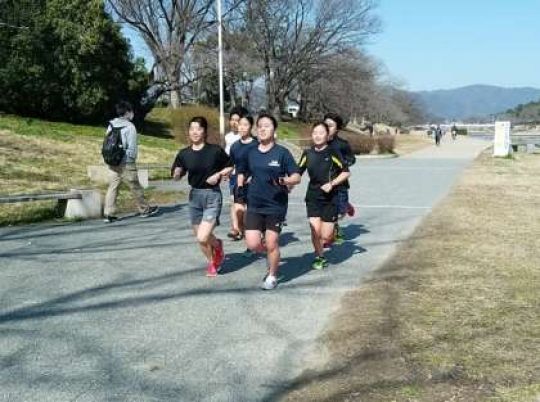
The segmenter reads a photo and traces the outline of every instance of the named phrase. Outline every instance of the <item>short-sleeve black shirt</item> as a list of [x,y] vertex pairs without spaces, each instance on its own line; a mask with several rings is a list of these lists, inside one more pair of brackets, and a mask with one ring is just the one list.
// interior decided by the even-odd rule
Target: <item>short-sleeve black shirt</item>
[[205,144],[201,150],[195,150],[190,146],[184,148],[178,152],[172,167],[172,172],[177,167],[182,168],[184,172],[188,172],[188,181],[191,187],[199,189],[212,188],[216,187],[205,182],[209,177],[218,172],[231,165],[230,158],[220,146],[212,144]]
[[307,169],[310,179],[306,195],[306,199],[331,199],[335,194],[336,189],[326,194],[320,187],[329,182],[338,176],[341,172],[349,170],[347,165],[342,155],[337,151],[328,146],[319,152],[314,147],[304,150],[298,165],[302,175]]

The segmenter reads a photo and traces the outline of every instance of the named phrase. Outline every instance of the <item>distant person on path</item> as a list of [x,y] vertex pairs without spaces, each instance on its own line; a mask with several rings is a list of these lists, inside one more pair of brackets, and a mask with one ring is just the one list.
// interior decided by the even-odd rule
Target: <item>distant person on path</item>
[[312,268],[320,270],[327,266],[328,262],[324,256],[324,244],[329,244],[333,241],[335,224],[338,218],[338,193],[340,185],[345,182],[350,175],[348,166],[339,152],[328,146],[329,129],[325,122],[319,122],[314,125],[312,131],[312,138],[313,146],[303,152],[299,162],[300,174],[303,174],[307,169],[310,179],[305,198],[306,206],[311,232],[311,236],[315,254],[315,258],[312,264]]
[[451,133],[453,141],[454,140],[457,138],[457,134],[458,130],[455,124],[454,123],[451,129]]
[[[230,155],[233,164],[235,168],[244,162],[247,154],[252,148],[259,146],[256,138],[252,136],[252,129],[254,121],[252,116],[246,115],[248,116],[242,116],[238,124],[238,131],[240,135],[240,139],[231,146]],[[246,201],[245,194],[238,194],[238,186],[236,185],[233,189],[233,208],[236,224],[234,228],[236,235],[232,240],[241,240],[245,234],[245,227],[244,223],[246,208]],[[248,183],[246,182],[242,191],[247,191]]]
[[222,205],[222,194],[220,188],[220,180],[231,172],[232,168],[230,158],[220,146],[206,143],[208,124],[204,117],[193,117],[190,122],[188,130],[188,136],[191,144],[178,152],[172,167],[171,172],[174,180],[180,180],[187,172],[189,184],[191,188],[189,195],[189,204],[190,218],[193,232],[208,263],[206,274],[209,278],[217,276],[224,258],[223,242],[214,236],[213,231],[219,223]]
[[435,140],[436,146],[440,146],[442,135],[443,134],[440,125],[437,125],[436,129],[435,130]]
[[[238,190],[240,197],[246,197],[247,203],[247,209],[245,223],[245,235],[247,247],[254,252],[258,253],[267,252],[268,272],[264,279],[262,287],[265,290],[272,290],[277,286],[278,278],[278,269],[280,260],[279,237],[287,212],[288,202],[288,187],[298,184],[301,178],[298,172],[298,168],[290,151],[275,142],[275,132],[277,128],[277,121],[272,115],[265,113],[260,113],[257,120],[257,128],[259,144],[250,150],[237,168],[238,174]],[[246,181],[247,177],[252,177],[246,193]]]
[[[238,141],[241,136],[238,131],[238,124],[242,116],[250,114],[246,108],[239,106],[231,109],[229,113],[229,125],[230,131],[225,136],[225,151],[229,156],[232,145]],[[237,241],[239,235],[238,228],[238,224],[234,208],[234,197],[233,192],[236,185],[236,173],[233,171],[229,178],[230,202],[230,222],[231,226],[227,237]]]
[[[104,215],[106,223],[111,223],[119,219],[115,216],[116,209],[116,203],[119,187],[122,181],[126,183],[130,189],[137,205],[141,217],[145,218],[157,213],[159,208],[156,206],[150,206],[145,199],[143,189],[139,182],[136,164],[138,154],[137,133],[136,129],[132,121],[134,117],[134,111],[132,106],[129,102],[121,101],[116,106],[116,113],[118,117],[110,121],[108,126],[106,142],[110,139],[114,140],[114,136],[118,135],[117,139],[122,141],[117,143],[122,149],[118,163],[109,161],[109,172],[110,182],[105,198]],[[104,158],[106,151],[104,145]]]
[[[353,165],[356,161],[356,158],[347,140],[340,138],[338,132],[344,128],[343,118],[335,113],[329,113],[324,116],[324,121],[329,128],[329,137],[328,146],[341,154],[348,167]],[[355,210],[353,206],[349,201],[348,191],[350,187],[348,180],[347,180],[339,186],[337,190],[338,196],[338,213],[339,219],[342,219],[345,215],[354,216]],[[336,244],[341,244],[344,240],[344,236],[338,222],[335,226],[336,230],[335,239]]]

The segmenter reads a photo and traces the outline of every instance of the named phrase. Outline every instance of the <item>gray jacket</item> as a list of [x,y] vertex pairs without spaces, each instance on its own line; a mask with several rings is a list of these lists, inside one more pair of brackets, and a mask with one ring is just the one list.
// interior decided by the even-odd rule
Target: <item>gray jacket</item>
[[[135,126],[132,122],[124,118],[115,118],[109,123],[115,127],[122,127],[121,131],[122,143],[126,152],[126,154],[122,163],[135,163],[137,159],[138,154],[137,133]],[[110,131],[110,128],[107,130]]]

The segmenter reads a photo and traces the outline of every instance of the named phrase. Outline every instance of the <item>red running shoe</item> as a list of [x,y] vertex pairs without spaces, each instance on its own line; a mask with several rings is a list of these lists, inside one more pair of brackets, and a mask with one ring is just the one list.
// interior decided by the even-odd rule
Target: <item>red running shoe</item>
[[213,260],[212,262],[217,268],[218,272],[224,259],[224,253],[223,244],[222,240],[218,239],[217,238],[218,246],[213,248]]
[[218,270],[217,270],[215,265],[214,262],[210,262],[208,265],[206,275],[208,277],[216,277],[218,274]]
[[353,217],[355,214],[355,210],[354,206],[350,203],[348,203],[347,206],[346,212],[349,217]]

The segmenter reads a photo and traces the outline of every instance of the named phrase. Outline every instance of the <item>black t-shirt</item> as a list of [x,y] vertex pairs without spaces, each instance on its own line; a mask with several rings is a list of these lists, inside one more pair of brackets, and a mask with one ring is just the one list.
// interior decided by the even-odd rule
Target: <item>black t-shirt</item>
[[231,146],[230,153],[230,157],[233,165],[238,166],[245,158],[250,149],[258,146],[258,142],[255,137],[250,137],[252,140],[248,143],[243,143],[241,139],[237,141]]
[[[356,158],[347,140],[343,139],[336,134],[332,140],[327,142],[330,148],[335,150],[341,154],[344,161],[346,162],[347,166],[352,166],[356,162]],[[350,185],[348,180],[343,183],[340,187],[349,188]]]
[[188,173],[188,181],[191,187],[199,189],[212,188],[216,187],[205,182],[212,175],[231,165],[230,158],[220,146],[212,144],[205,144],[202,149],[196,151],[190,146],[184,148],[178,152],[172,167],[172,172],[177,167],[181,167],[183,171]]
[[347,164],[341,154],[328,146],[319,152],[314,147],[304,150],[298,165],[302,175],[307,169],[310,179],[306,195],[306,200],[331,200],[334,196],[336,192],[336,187],[329,193],[325,193],[320,187],[329,182],[335,178],[341,173],[345,171],[349,171]]
[[278,184],[278,179],[298,172],[298,168],[293,157],[287,148],[275,143],[272,148],[266,152],[262,152],[256,147],[250,148],[245,157],[241,160],[237,166],[237,173],[252,177],[248,190],[247,199],[247,205],[248,211],[256,213],[283,217],[287,214],[288,198],[288,190],[286,186],[282,186]]

